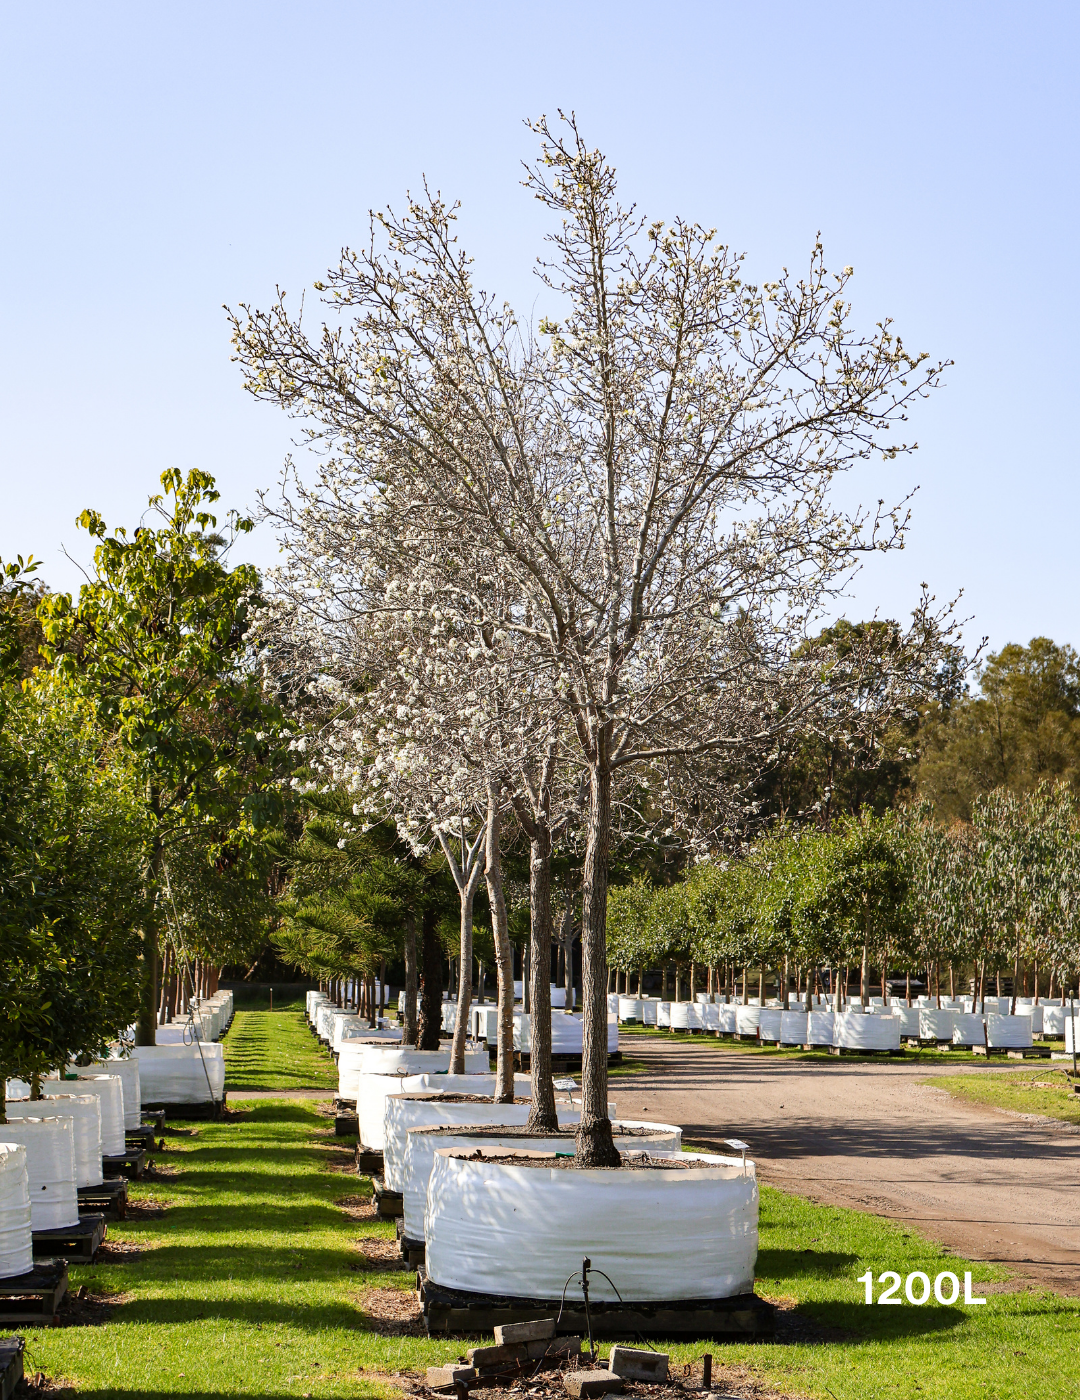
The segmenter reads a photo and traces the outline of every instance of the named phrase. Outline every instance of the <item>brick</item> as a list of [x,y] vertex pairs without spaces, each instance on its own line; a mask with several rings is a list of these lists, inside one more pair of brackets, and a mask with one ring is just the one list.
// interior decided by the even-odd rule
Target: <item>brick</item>
[[563,1337],[525,1343],[529,1359],[553,1358],[562,1358],[579,1356],[581,1352],[581,1337]]
[[528,1359],[527,1347],[523,1344],[509,1344],[505,1345],[469,1349],[466,1354],[470,1365],[479,1368],[507,1364]]
[[438,1387],[451,1385],[457,1380],[469,1381],[476,1378],[476,1371],[474,1367],[457,1364],[451,1364],[440,1367],[428,1367],[426,1375],[426,1384],[431,1387]]
[[623,1387],[623,1379],[619,1375],[601,1370],[568,1372],[564,1376],[564,1385],[569,1395],[577,1400],[592,1400],[592,1397],[600,1397],[607,1394],[620,1392]]
[[553,1338],[555,1334],[555,1319],[542,1319],[520,1323],[500,1325],[494,1327],[494,1336],[496,1345],[524,1343]]
[[624,1379],[642,1381],[650,1383],[664,1383],[668,1378],[669,1358],[667,1354],[615,1345],[612,1347],[608,1361],[608,1370]]

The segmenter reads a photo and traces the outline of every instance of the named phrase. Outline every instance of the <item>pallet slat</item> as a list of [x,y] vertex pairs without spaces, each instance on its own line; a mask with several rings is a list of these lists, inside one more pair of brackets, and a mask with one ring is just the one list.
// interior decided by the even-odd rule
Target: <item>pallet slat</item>
[[107,1228],[105,1216],[98,1213],[81,1214],[77,1225],[49,1230],[32,1232],[32,1247],[35,1257],[41,1258],[86,1261],[92,1261],[105,1237]]
[[66,1260],[52,1258],[37,1261],[33,1269],[26,1274],[0,1280],[0,1325],[55,1325],[60,1304],[68,1288],[68,1273]]

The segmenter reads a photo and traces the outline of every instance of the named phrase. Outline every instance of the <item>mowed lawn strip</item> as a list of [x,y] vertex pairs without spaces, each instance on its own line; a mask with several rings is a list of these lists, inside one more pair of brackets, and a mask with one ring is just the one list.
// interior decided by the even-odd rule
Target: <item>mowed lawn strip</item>
[[1074,1092],[1072,1082],[1063,1069],[1044,1064],[1037,1070],[995,1070],[975,1076],[971,1075],[935,1077],[925,1082],[960,1099],[1020,1113],[1040,1115],[1080,1125],[1080,1095]]
[[338,1081],[336,1065],[322,1044],[313,1037],[305,1017],[303,1003],[297,1002],[273,1010],[237,1010],[223,1044],[226,1073],[226,1093],[233,1095],[248,1090],[274,1091],[308,1089],[336,1090]]

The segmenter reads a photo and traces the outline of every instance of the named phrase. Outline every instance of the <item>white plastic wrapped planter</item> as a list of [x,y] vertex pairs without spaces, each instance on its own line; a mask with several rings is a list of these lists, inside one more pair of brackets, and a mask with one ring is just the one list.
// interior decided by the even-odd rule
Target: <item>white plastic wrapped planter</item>
[[659,1028],[670,1028],[671,1024],[671,1002],[661,1000],[657,1004],[657,1018],[656,1023]]
[[1080,1053],[1080,1000],[1073,1005],[1065,1007],[1064,1035],[1066,1053],[1070,1054],[1074,1053],[1074,1045],[1077,1053]]
[[695,1001],[686,1004],[687,1012],[687,1025],[688,1029],[696,1031],[704,1030],[706,1025],[705,1016],[706,1007],[703,1003]]
[[620,998],[620,994],[608,993],[606,996],[607,1008],[608,1012],[616,1014],[618,1013]]
[[959,1012],[954,1012],[952,1041],[954,1045],[968,1047],[976,1045],[984,1045],[984,1020],[982,1016],[971,1013]]
[[742,1036],[756,1036],[761,1022],[762,1008],[754,1005],[738,1005],[736,1009],[736,1033]]
[[94,1095],[99,1099],[100,1117],[100,1151],[107,1156],[122,1155],[126,1149],[122,1084],[118,1075],[97,1075],[84,1071],[78,1080],[43,1081],[41,1087],[43,1099],[60,1098],[72,1095]]
[[719,1033],[720,1027],[720,1013],[722,1009],[717,1003],[707,1003],[702,1006],[703,1030]]
[[[342,1041],[338,1062],[338,1097],[345,1100],[354,1100],[358,1098],[360,1076],[364,1073],[416,1073],[428,1068],[432,1070],[448,1070],[451,1053],[449,1047],[435,1051],[418,1051],[413,1047],[404,1047],[396,1036],[392,1038],[387,1034],[374,1034]],[[368,1056],[385,1050],[396,1052],[391,1058]],[[488,1068],[485,1051],[484,1069]]]
[[1043,1018],[1042,1033],[1045,1038],[1059,1038],[1064,1035],[1065,1021],[1067,1008],[1059,1004],[1048,1003],[1042,1006]]
[[[6,1112],[9,1119],[40,1118],[45,1114],[51,1117],[71,1118],[73,1127],[73,1145],[75,1157],[76,1183],[78,1188],[97,1186],[103,1183],[101,1135],[101,1102],[96,1094],[64,1094],[48,1097],[47,1101],[23,1099],[7,1103]],[[0,1124],[0,1137],[4,1127]]]
[[[566,991],[565,987],[550,984],[550,1006],[554,1008],[566,1009]],[[576,989],[572,989],[571,993],[570,1008],[573,1009],[576,1004]]]
[[629,1023],[633,1024],[642,1023],[644,1018],[643,1005],[640,999],[624,995],[620,995],[618,1002],[618,1019],[620,1023]]
[[224,1091],[225,1069],[222,1046],[216,1043],[140,1046],[133,1047],[132,1057],[138,1059],[143,1103],[150,1106],[159,1105],[170,1107],[221,1101]]
[[[427,1091],[443,1094],[452,1093],[462,1093],[490,1097],[495,1093],[495,1074],[477,1075],[458,1075],[427,1073],[402,1077],[400,1093],[421,1093]],[[514,1097],[529,1097],[531,1093],[531,1076],[527,1074],[514,1074]]]
[[782,1038],[782,1019],[785,1014],[782,1009],[762,1008],[760,1012],[759,1031],[760,1040],[778,1044]]
[[951,1010],[932,1008],[924,1008],[919,1010],[919,1038],[923,1040],[948,1041],[952,1040],[958,1013]]
[[[437,1093],[426,1095],[397,1094],[386,1097],[384,1113],[384,1182],[388,1191],[403,1191],[404,1169],[409,1129],[422,1126],[467,1124],[476,1126],[491,1125],[520,1126],[526,1123],[531,1107],[531,1098],[513,1103],[496,1103],[467,1094],[441,1094]],[[580,1120],[580,1112],[575,1109],[574,1123]]]
[[[357,1113],[360,1142],[370,1150],[385,1151],[386,1100],[392,1095],[408,1092],[405,1087],[405,1080],[413,1077],[402,1075],[378,1075],[366,1073],[360,1076],[357,1100]],[[493,1079],[489,1076],[463,1076],[473,1080],[477,1087],[477,1092],[483,1092],[479,1085],[491,1083],[492,1087],[489,1092],[493,1093]],[[440,1093],[451,1092],[448,1087],[433,1092]],[[446,1076],[447,1081],[452,1077]]]
[[[435,1284],[467,1292],[558,1302],[568,1276],[580,1273],[583,1255],[615,1282],[625,1303],[652,1303],[684,1299],[717,1299],[752,1292],[757,1251],[758,1193],[753,1164],[715,1156],[695,1156],[692,1166],[674,1158],[627,1170],[556,1168],[551,1157],[537,1154],[532,1163],[474,1160],[442,1148],[436,1152],[429,1182],[426,1218],[426,1273]],[[591,1296],[614,1302],[617,1295],[599,1274],[592,1275]],[[485,1247],[476,1248],[480,1232]]]
[[[553,1055],[580,1056],[583,1052],[583,1017],[557,1010],[551,1013],[551,1050]],[[516,1012],[514,1018],[513,1048],[518,1051],[530,1051],[531,1016]]]
[[677,1001],[670,1003],[670,1029],[675,1030],[684,1030],[689,1029],[689,1011],[690,1003]]
[[[21,1143],[25,1147],[32,1229],[38,1231],[69,1227],[78,1223],[78,1210],[74,1148],[73,1120],[69,1117],[43,1116],[12,1121],[0,1127],[4,1142]],[[44,1115],[48,1113],[47,1102],[40,1105]]]
[[902,1037],[917,1039],[920,1034],[920,1018],[922,1014],[922,1009],[916,1006],[909,1007],[902,1004],[893,1006],[892,1013],[900,1021],[900,1032]]
[[718,1030],[720,1034],[729,1035],[735,1034],[737,1030],[737,1017],[738,1007],[734,1004],[725,1004],[718,1007]]
[[[572,1153],[575,1149],[574,1127],[580,1118],[561,1107],[558,1114],[563,1133],[547,1136],[530,1133],[519,1127],[487,1125],[418,1125],[408,1130],[402,1171],[403,1233],[408,1239],[418,1242],[424,1239],[428,1185],[436,1151],[442,1149],[482,1150],[487,1156],[504,1150]],[[681,1129],[671,1125],[614,1119],[612,1123],[613,1141],[620,1152],[643,1151],[655,1156],[678,1156],[681,1152]]]
[[142,1098],[139,1060],[135,1057],[118,1057],[105,1060],[97,1060],[84,1069],[77,1066],[69,1066],[69,1072],[78,1074],[115,1075],[121,1079],[123,1097],[125,1130],[136,1131],[141,1127],[141,1112]]
[[646,998],[642,1000],[642,1020],[644,1025],[657,1025],[659,1001],[655,998]]
[[814,1010],[808,1016],[807,1039],[806,1043],[812,1046],[825,1047],[833,1045],[834,1040],[836,1013],[824,1010]]
[[796,1011],[790,1010],[782,1013],[781,1018],[780,1043],[787,1045],[803,1045],[808,1043],[808,1013],[804,1011]]
[[1030,1020],[1033,1038],[1044,1035],[1045,1009],[1043,1004],[1036,1005],[1030,1004],[1024,1007],[1017,1006],[1017,1014],[1025,1015]]
[[3,1140],[4,1129],[0,1124],[0,1278],[12,1278],[30,1272],[33,1266],[31,1212],[28,1181],[26,1149],[22,1144]]
[[860,1012],[850,1011],[841,1013],[835,1017],[833,1042],[836,1047],[853,1050],[873,1050],[877,1051],[898,1050],[900,1046],[900,1019],[892,1016],[871,1016]]
[[989,1014],[986,1018],[988,1048],[1026,1048],[1032,1046],[1032,1035],[1031,1020],[1029,1016],[1019,1016]]

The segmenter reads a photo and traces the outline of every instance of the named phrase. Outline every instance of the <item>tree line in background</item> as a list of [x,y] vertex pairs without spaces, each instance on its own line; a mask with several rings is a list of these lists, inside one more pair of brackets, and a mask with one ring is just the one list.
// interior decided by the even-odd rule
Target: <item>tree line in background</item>
[[612,166],[568,123],[536,125],[541,154],[524,181],[555,227],[540,273],[557,313],[531,329],[476,285],[449,206],[432,194],[376,219],[365,252],[347,251],[322,287],[332,319],[312,337],[281,301],[232,316],[236,355],[251,393],[294,414],[326,456],[312,481],[291,478],[264,513],[280,530],[285,563],[265,582],[227,553],[252,522],[233,514],[219,531],[212,478],[166,472],[146,525],[110,533],[93,510],[79,518],[96,540],[94,572],[76,599],[38,589],[20,561],[0,595],[4,675],[0,727],[0,888],[5,1002],[17,1010],[0,1031],[0,1073],[39,1072],[100,1048],[134,1020],[140,1041],[224,966],[252,965],[266,950],[322,982],[384,983],[388,968],[403,971],[406,1039],[430,1048],[439,1042],[446,957],[458,966],[453,1064],[460,1066],[477,964],[497,972],[499,1097],[512,1096],[513,950],[526,970],[535,1127],[556,1121],[550,1069],[552,946],[572,971],[579,939],[585,1046],[580,1161],[613,1162],[606,1080],[608,957],[624,969],[677,965],[691,987],[701,966],[730,980],[780,968],[871,967],[976,968],[983,979],[1012,957],[1062,981],[1071,975],[1069,901],[1080,685],[1075,654],[1042,640],[989,657],[973,696],[951,614],[924,595],[906,626],[880,619],[819,629],[864,553],[902,545],[906,509],[849,514],[830,495],[838,474],[904,454],[907,411],[938,384],[943,366],[907,350],[886,320],[867,336],[852,327],[848,269],[831,274],[816,244],[805,277],[751,285],[737,256],[693,223],[649,224],[619,204]]

